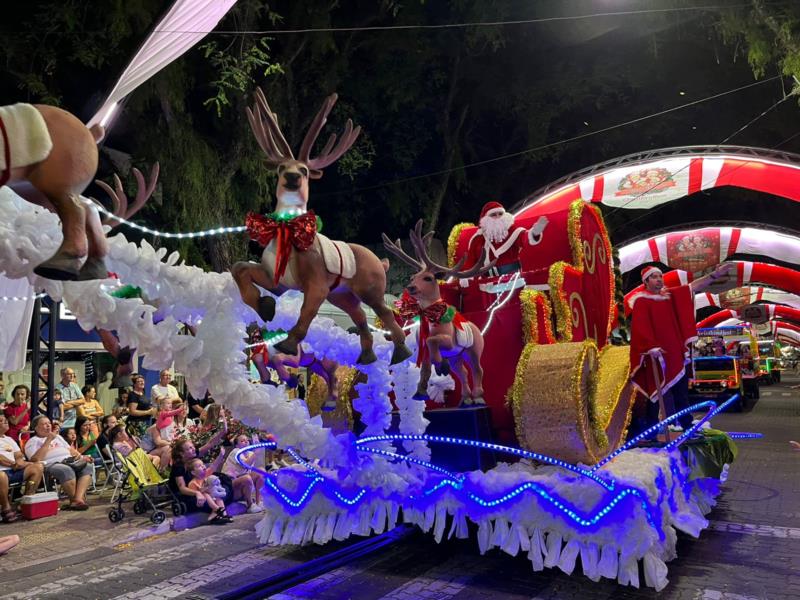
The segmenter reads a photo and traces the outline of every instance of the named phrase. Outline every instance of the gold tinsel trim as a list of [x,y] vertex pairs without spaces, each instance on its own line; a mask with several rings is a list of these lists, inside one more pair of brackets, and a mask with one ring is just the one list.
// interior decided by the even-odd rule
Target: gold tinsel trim
[[456,264],[455,256],[459,239],[462,232],[465,228],[471,227],[475,227],[474,223],[466,222],[458,223],[452,228],[448,238],[447,254],[448,262],[448,267],[452,267]]
[[600,234],[606,253],[609,277],[609,283],[610,305],[608,327],[605,335],[608,336],[614,328],[614,321],[616,309],[616,296],[615,298],[616,286],[615,275],[613,265],[613,250],[602,213],[599,209],[592,205],[587,205],[596,219],[600,230]]
[[597,388],[597,383],[599,367],[597,357],[598,352],[597,347],[592,339],[583,340],[583,345],[572,367],[570,387],[575,404],[576,418],[579,434],[584,443],[587,455],[591,461],[596,462],[600,459],[593,449],[597,448],[604,451],[608,446],[608,440],[604,430],[597,426],[594,411],[594,405]]
[[522,401],[522,392],[525,387],[525,379],[527,371],[527,366],[530,361],[531,355],[538,346],[534,343],[530,343],[525,346],[522,351],[517,364],[514,381],[507,395],[506,403],[510,404],[514,417],[515,431],[519,445],[526,446],[526,439],[522,426],[523,422]]
[[582,271],[584,262],[583,246],[580,234],[580,222],[583,210],[587,205],[581,198],[572,202],[569,208],[567,224],[568,238],[572,250],[573,260],[573,266]]
[[551,319],[552,310],[551,305],[546,295],[542,291],[527,289],[523,289],[520,293],[520,301],[522,316],[522,324],[524,344],[532,343],[537,344],[540,338],[539,327],[539,315],[541,315],[544,328],[544,333],[545,343],[554,343],[555,339],[553,335]]
[[559,342],[572,342],[572,319],[567,300],[566,295],[563,291],[563,286],[565,270],[569,266],[565,261],[560,261],[551,266],[548,281],[551,292],[551,296],[556,317]]

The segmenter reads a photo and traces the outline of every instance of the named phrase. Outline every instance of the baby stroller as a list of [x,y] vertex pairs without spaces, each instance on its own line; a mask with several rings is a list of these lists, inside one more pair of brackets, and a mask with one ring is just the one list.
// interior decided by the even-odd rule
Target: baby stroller
[[124,501],[132,500],[134,514],[143,514],[152,509],[150,519],[153,524],[161,524],[166,518],[166,514],[161,508],[169,505],[174,515],[178,516],[186,513],[186,505],[178,499],[167,485],[167,479],[163,478],[151,461],[148,455],[142,449],[138,448],[125,457],[116,451],[112,452],[115,465],[123,475],[117,479],[112,495],[111,506],[108,515],[109,520],[113,523],[121,521],[126,514],[122,506]]

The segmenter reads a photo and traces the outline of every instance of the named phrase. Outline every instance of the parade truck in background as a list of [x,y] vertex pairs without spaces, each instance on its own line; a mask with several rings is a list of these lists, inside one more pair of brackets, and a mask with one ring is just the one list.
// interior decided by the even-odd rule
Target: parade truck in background
[[747,325],[698,329],[698,340],[695,346],[695,356],[693,360],[693,376],[689,382],[690,395],[723,401],[735,394],[739,394],[739,400],[734,407],[740,411],[748,400],[755,401],[760,397],[758,380],[759,372],[758,345],[754,334]]
[[758,341],[759,359],[759,380],[768,385],[781,382],[781,372],[783,367],[781,347],[780,343],[773,339],[762,339]]

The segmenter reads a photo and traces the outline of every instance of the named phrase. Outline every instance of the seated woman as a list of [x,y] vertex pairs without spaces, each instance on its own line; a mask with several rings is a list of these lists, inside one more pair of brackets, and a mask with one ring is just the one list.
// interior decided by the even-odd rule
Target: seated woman
[[[187,506],[188,512],[194,512],[200,509],[211,510],[209,506],[199,503],[196,491],[188,486],[192,478],[192,474],[188,470],[186,465],[199,456],[193,443],[187,439],[178,439],[172,449],[172,459],[173,465],[171,469],[168,484],[170,488]],[[217,445],[225,434],[227,429],[223,427],[218,434],[205,446],[201,448],[201,455],[208,452],[210,444]],[[215,473],[223,463],[225,454],[221,452],[208,468],[210,473]]]
[[9,523],[17,520],[18,516],[11,506],[9,492],[9,484],[19,484],[25,482],[25,488],[24,493],[27,495],[35,493],[43,477],[44,464],[25,461],[19,446],[16,441],[6,434],[9,428],[7,418],[0,413],[0,514],[3,522]]
[[81,459],[80,453],[76,449],[70,448],[67,442],[60,436],[52,432],[50,419],[43,415],[38,415],[33,422],[34,434],[27,442],[25,446],[25,454],[30,462],[40,462],[44,463],[45,476],[51,476],[55,478],[69,497],[69,503],[62,508],[68,510],[85,510],[89,508],[85,501],[86,491],[91,480],[92,466]]
[[[235,458],[236,450],[243,448],[251,444],[251,442],[245,434],[240,434],[235,439],[235,445],[234,450],[228,456],[222,468],[222,472],[230,477],[234,481],[241,477],[248,477],[253,481],[254,487],[254,492],[252,500],[247,512],[254,513],[262,512],[264,509],[262,502],[261,493],[264,483],[264,479],[262,474],[248,469],[242,466]],[[264,452],[258,450],[243,453],[240,458],[245,463],[255,467],[258,460],[259,466],[263,471],[265,461],[264,456]],[[258,437],[254,435],[252,443],[256,445],[260,441]]]
[[97,446],[98,436],[93,430],[91,419],[84,419],[78,418],[76,423],[77,427],[76,444],[78,451],[83,455],[91,459],[95,465],[102,465],[103,459]]
[[28,429],[30,421],[30,389],[25,385],[16,385],[12,391],[12,401],[6,403],[3,413],[8,421],[9,426],[7,435],[19,443],[19,435],[21,431]]
[[158,427],[156,423],[147,428],[144,434],[139,441],[139,445],[147,454],[158,458],[160,466],[165,468],[170,466],[171,462],[171,448],[170,441],[162,435],[162,431]]
[[[140,446],[136,439],[129,436],[123,425],[117,425],[108,432],[108,437],[113,449],[125,458],[134,450]],[[156,468],[160,468],[160,456],[149,454],[148,455]]]
[[91,385],[87,385],[82,388],[82,392],[85,400],[85,403],[77,408],[77,417],[85,419],[90,418],[100,420],[104,415],[104,411],[97,398],[97,392],[95,386]]

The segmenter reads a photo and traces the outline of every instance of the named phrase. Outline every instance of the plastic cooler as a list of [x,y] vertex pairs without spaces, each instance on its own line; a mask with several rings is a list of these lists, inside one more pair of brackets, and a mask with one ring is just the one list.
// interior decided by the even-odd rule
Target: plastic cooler
[[33,520],[56,515],[59,509],[58,496],[56,492],[44,492],[31,495],[23,496],[21,503],[21,511],[24,518],[29,520]]

